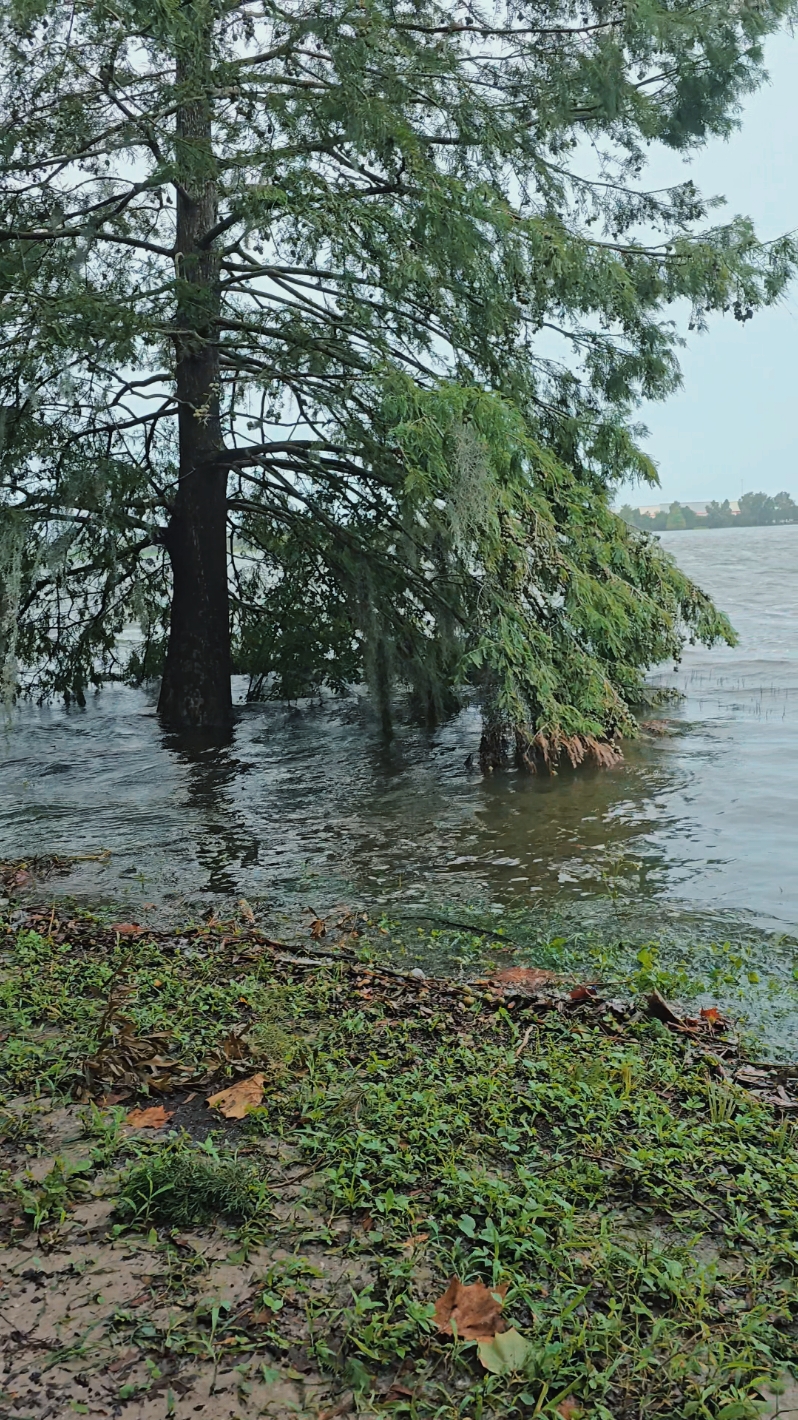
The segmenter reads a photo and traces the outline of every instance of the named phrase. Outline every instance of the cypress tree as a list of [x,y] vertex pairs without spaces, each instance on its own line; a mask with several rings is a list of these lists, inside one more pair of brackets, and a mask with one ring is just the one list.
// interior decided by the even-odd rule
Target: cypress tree
[[683,0],[534,0],[489,6],[465,0],[134,0],[7,0],[0,23],[0,284],[4,327],[0,361],[0,643],[6,687],[77,698],[109,678],[162,678],[160,710],[168,726],[222,728],[231,721],[230,669],[248,672],[252,692],[294,695],[366,676],[387,727],[396,686],[410,687],[418,712],[435,721],[470,687],[484,706],[484,759],[611,757],[616,736],[634,732],[633,707],[647,666],[679,651],[685,636],[730,639],[730,625],[655,543],[626,525],[610,507],[620,481],[656,480],[633,420],[640,399],[665,397],[679,382],[672,305],[689,301],[694,325],[721,309],[742,320],[781,295],[796,259],[790,240],[761,245],[745,218],[719,225],[691,181],[654,193],[642,181],[647,146],[656,142],[684,152],[732,129],[741,98],[762,79],[762,39],[792,14],[787,0],[690,6]]

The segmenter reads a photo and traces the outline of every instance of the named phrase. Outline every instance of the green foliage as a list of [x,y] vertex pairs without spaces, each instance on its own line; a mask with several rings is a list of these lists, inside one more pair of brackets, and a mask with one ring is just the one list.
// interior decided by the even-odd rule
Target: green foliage
[[477,1006],[469,1029],[455,1034],[445,1016],[434,1013],[421,1032],[417,1019],[390,1014],[391,1032],[378,1030],[385,1017],[377,1004],[353,1007],[330,1025],[306,1075],[246,1127],[280,1132],[326,1168],[327,1187],[337,1215],[369,1219],[361,1250],[378,1268],[378,1280],[345,1314],[347,1343],[372,1372],[426,1344],[431,1321],[415,1301],[408,1250],[423,1245],[425,1259],[435,1260],[440,1290],[450,1276],[509,1286],[505,1311],[527,1345],[512,1344],[510,1358],[490,1352],[488,1369],[498,1375],[519,1372],[509,1391],[473,1377],[467,1413],[525,1414],[536,1405],[552,1417],[562,1396],[574,1393],[592,1414],[717,1415],[722,1405],[746,1404],[752,1416],[761,1369],[791,1362],[795,1256],[792,1200],[798,1198],[793,1127],[776,1125],[764,1108],[734,1086],[723,1109],[704,1062],[687,1059],[682,1044],[656,1023],[627,1027],[619,1039],[616,1025],[563,1022],[555,1013],[536,1023],[525,1051],[519,1048],[525,1024],[498,1013],[494,1029],[480,1032]]
[[240,1220],[251,1218],[258,1210],[263,1192],[251,1170],[234,1157],[221,1158],[209,1140],[204,1147],[194,1146],[186,1140],[177,1139],[130,1166],[122,1182],[117,1205],[118,1216],[128,1223],[184,1227],[212,1221],[219,1215]]
[[[787,492],[782,492],[773,497],[760,493],[749,493],[742,495],[739,501],[739,513],[733,521],[745,526],[758,526],[798,522],[798,507]],[[708,516],[714,515],[716,505],[708,505]]]
[[39,1232],[46,1224],[58,1226],[66,1218],[69,1208],[90,1190],[84,1176],[92,1170],[92,1161],[70,1162],[57,1158],[50,1169],[38,1184],[25,1177],[16,1181],[3,1191],[14,1203],[33,1231]]
[[267,1066],[273,1078],[279,1078],[301,1046],[292,994],[266,988],[252,967],[240,973],[226,973],[215,950],[203,948],[185,958],[166,952],[154,941],[137,942],[134,956],[120,939],[100,953],[79,951],[73,942],[56,943],[41,933],[26,930],[15,933],[6,973],[0,985],[0,1017],[3,1039],[0,1049],[0,1080],[5,1088],[67,1095],[84,1084],[83,1062],[96,1054],[111,1000],[116,996],[134,1033],[166,1032],[180,1061],[200,1067],[209,1052],[223,1051],[223,1043],[246,1009],[248,1024],[247,1042],[254,1062]]
[[[77,698],[108,677],[149,678],[162,668],[171,583],[163,539],[175,498],[179,450],[173,342],[218,345],[221,383],[196,395],[192,417],[207,422],[221,400],[220,464],[227,467],[234,662],[251,676],[251,693],[295,696],[366,675],[388,724],[393,687],[404,683],[427,718],[441,717],[468,684],[483,698],[488,759],[500,760],[508,738],[554,762],[564,748],[575,760],[634,727],[630,711],[647,665],[678,652],[685,636],[730,639],[730,626],[662,551],[639,539],[610,509],[623,478],[656,479],[631,417],[640,398],[663,398],[680,382],[670,305],[688,300],[694,325],[718,309],[743,319],[782,293],[796,259],[790,240],[761,246],[744,218],[717,226],[691,181],[654,194],[636,182],[653,141],[686,152],[733,127],[739,100],[762,79],[762,39],[791,15],[791,0],[730,8],[720,0],[691,9],[669,0],[628,7],[539,1],[530,9],[471,7],[467,18],[440,0],[311,3],[290,15],[266,0],[247,6],[80,0],[68,10],[53,0],[9,0],[0,30],[0,281],[4,299],[0,356],[0,650],[5,685]],[[203,193],[219,214],[191,253],[175,252],[175,202]],[[196,104],[213,119],[213,148],[176,117]],[[601,151],[599,176],[585,167],[586,150]],[[133,623],[142,635],[134,649],[120,633]]]
[[[92,1157],[78,1164],[58,1161],[40,1182],[3,1180],[4,1228],[44,1228],[48,1251],[67,1238],[74,1205],[88,1194],[120,1197],[111,1236],[125,1230],[124,1251],[154,1288],[141,1312],[131,1303],[112,1316],[116,1338],[164,1368],[186,1358],[185,1380],[205,1354],[221,1367],[265,1352],[272,1383],[284,1364],[304,1375],[320,1370],[392,1415],[407,1415],[407,1389],[418,1420],[468,1415],[557,1419],[569,1394],[592,1416],[683,1416],[687,1420],[756,1415],[761,1386],[797,1365],[798,1159],[795,1123],[718,1074],[715,1041],[669,1031],[657,1022],[596,1004],[564,1013],[455,983],[366,974],[363,964],[344,960],[292,964],[286,952],[248,962],[231,923],[204,931],[188,961],[172,939],[137,941],[126,962],[115,957],[98,923],[71,916],[56,923],[61,943],[18,929],[7,934],[6,999],[17,997],[30,1022],[49,1021],[52,1054],[75,1052],[74,1021],[90,1021],[109,971],[124,974],[139,1027],[166,1025],[196,980],[198,994],[176,1023],[179,1037],[199,1060],[214,1048],[237,1008],[240,1024],[277,1008],[303,1025],[308,1040],[299,1065],[268,1085],[263,1106],[200,1147],[180,1133],[159,1144],[120,1127],[123,1110],[98,1107],[83,1116]],[[497,1345],[455,1342],[436,1333],[432,1307],[452,1276],[507,1288],[504,1312],[510,1330]],[[242,1264],[242,1305],[221,1301],[207,1263],[218,1254],[168,1234],[207,1221],[231,1243],[225,1270]],[[94,1288],[82,1298],[91,1354],[106,1366]],[[652,947],[640,951],[636,990],[663,984]],[[191,1107],[180,1089],[167,1103],[178,1112]],[[731,1047],[723,1069],[738,1064]]]

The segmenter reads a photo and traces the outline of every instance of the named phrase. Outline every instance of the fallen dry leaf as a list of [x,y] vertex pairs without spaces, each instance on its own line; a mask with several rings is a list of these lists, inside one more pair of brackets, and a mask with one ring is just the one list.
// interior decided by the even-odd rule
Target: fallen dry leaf
[[206,1066],[210,1069],[216,1069],[228,1063],[247,1059],[250,1054],[250,1048],[246,1040],[246,1032],[249,1027],[245,1024],[234,1028],[220,1041],[207,1057]]
[[556,1407],[557,1413],[564,1420],[569,1420],[581,1414],[583,1408],[578,1400],[572,1395],[567,1395]]
[[682,1018],[656,989],[649,996],[647,1000],[648,1013],[653,1017],[667,1024],[674,1025],[682,1025]]
[[771,1072],[748,1065],[744,1065],[735,1074],[735,1080],[740,1083],[746,1085],[770,1085],[772,1082]]
[[575,1002],[577,1002],[595,998],[597,994],[597,986],[581,984],[574,987],[569,994],[569,999]]
[[319,1413],[319,1420],[335,1420],[335,1417],[349,1415],[354,1407],[354,1398],[353,1394],[350,1390],[344,1396],[336,1405]]
[[774,1096],[769,1097],[768,1102],[776,1105],[783,1109],[794,1109],[798,1108],[798,1101],[789,1095],[780,1083]]
[[491,1340],[496,1334],[506,1329],[500,1314],[508,1284],[504,1283],[492,1290],[480,1282],[464,1285],[454,1276],[443,1295],[435,1302],[435,1321],[439,1330],[447,1334],[455,1334],[461,1340]]
[[127,1125],[137,1128],[147,1128],[158,1129],[163,1127],[172,1117],[174,1111],[167,1111],[162,1104],[141,1109],[135,1109],[128,1114],[125,1121]]
[[262,1101],[264,1090],[264,1074],[260,1073],[238,1082],[234,1085],[207,1098],[207,1104],[216,1109],[227,1119],[243,1119],[248,1111],[259,1106]]
[[423,1242],[427,1241],[429,1237],[429,1233],[419,1233],[405,1240],[402,1244],[403,1251],[412,1251]]
[[269,1325],[274,1319],[275,1314],[271,1308],[259,1308],[251,1313],[252,1322],[257,1325]]
[[326,936],[326,923],[323,919],[315,918],[310,925],[310,932],[313,939],[318,940]]
[[557,979],[557,973],[541,968],[519,967],[509,967],[495,974],[492,979],[495,983],[515,986],[519,988],[532,991],[537,990],[540,986]]
[[715,1006],[700,1009],[700,1017],[708,1022],[712,1024],[722,1021],[722,1015],[719,1009]]
[[121,936],[126,936],[137,935],[142,929],[138,924],[132,923],[117,923],[111,925],[110,930],[115,932]]

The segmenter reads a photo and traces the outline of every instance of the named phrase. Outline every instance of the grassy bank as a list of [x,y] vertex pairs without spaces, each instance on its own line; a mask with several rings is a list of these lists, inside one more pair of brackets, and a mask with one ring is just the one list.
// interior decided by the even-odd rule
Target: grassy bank
[[[0,1034],[3,1262],[0,1322],[6,1364],[1,1398],[8,1414],[34,1419],[72,1414],[173,1417],[394,1415],[405,1417],[695,1417],[741,1420],[788,1405],[798,1317],[798,1166],[789,1074],[746,1066],[723,1020],[679,1021],[659,1001],[608,1001],[572,981],[484,978],[471,984],[402,975],[364,961],[355,921],[299,950],[268,941],[247,922],[208,924],[179,933],[118,930],[95,918],[24,909],[4,922]],[[441,1330],[435,1307],[453,1277],[493,1292],[495,1319],[480,1342]],[[254,1077],[255,1108],[237,1120],[206,1104],[209,1095]]]

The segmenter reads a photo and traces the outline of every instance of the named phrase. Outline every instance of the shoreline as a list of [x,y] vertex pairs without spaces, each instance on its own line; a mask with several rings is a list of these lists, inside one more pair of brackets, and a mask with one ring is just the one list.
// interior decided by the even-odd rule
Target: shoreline
[[[521,1417],[699,1416],[730,1420],[777,1413],[774,1385],[798,1406],[788,1368],[796,1362],[798,1195],[793,1068],[745,1061],[730,1025],[716,1012],[685,1020],[655,993],[642,1000],[605,1000],[600,987],[529,967],[507,968],[470,982],[428,978],[363,961],[356,923],[323,942],[309,929],[303,946],[274,941],[243,920],[196,925],[182,933],[116,929],[58,906],[13,908],[3,921],[2,1164],[4,1403],[31,1420],[74,1412],[139,1420],[271,1416]],[[237,1120],[206,1100],[228,1090],[250,1092],[256,1106]],[[466,1304],[479,1284],[493,1300],[472,1338]],[[453,1329],[444,1301],[457,1277],[466,1297]]]

